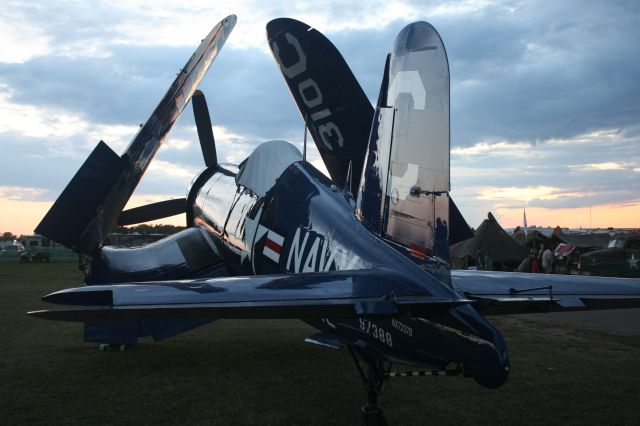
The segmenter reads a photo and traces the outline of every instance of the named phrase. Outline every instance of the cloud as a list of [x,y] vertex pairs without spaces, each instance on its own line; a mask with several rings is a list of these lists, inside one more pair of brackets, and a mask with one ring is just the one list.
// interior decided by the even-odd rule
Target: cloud
[[[487,211],[496,211],[500,209],[517,209],[534,207],[544,209],[580,208],[586,205],[623,204],[637,196],[637,189],[640,185],[638,175],[629,172],[640,160],[640,153],[637,149],[640,143],[639,136],[626,135],[615,129],[601,129],[563,139],[538,140],[531,143],[507,140],[480,142],[468,147],[456,147],[452,149],[451,162],[452,185],[454,198],[464,214],[484,217]],[[549,214],[550,218],[558,215]]]
[[94,124],[86,134],[85,139],[86,143],[85,146],[92,149],[97,142],[101,140],[105,142],[117,153],[121,153],[139,130],[139,126],[133,125],[105,124]]
[[79,116],[86,120],[114,124],[138,124],[144,122],[160,99],[164,88],[168,88],[175,75],[170,72],[177,71],[189,56],[189,50],[172,48],[153,48],[145,49],[129,47],[122,47],[114,51],[114,55],[109,58],[67,58],[59,56],[49,56],[37,57],[20,64],[0,64],[0,83],[11,90],[11,98],[14,104],[30,105],[53,110],[60,114],[70,114]]
[[587,195],[582,193],[568,193],[560,188],[556,187],[539,186],[533,187],[491,187],[479,191],[478,198],[482,200],[502,201],[512,203],[527,203],[533,200],[553,200],[564,199],[572,197],[583,197]]
[[[598,205],[583,205],[572,207],[549,208],[533,207],[526,207],[528,226],[543,226],[547,227],[564,226],[570,223],[573,228],[606,228],[610,227],[623,228],[637,227],[636,219],[640,213],[640,200],[636,199],[624,204],[609,203]],[[492,211],[502,226],[506,228],[512,228],[518,226],[523,226],[523,209],[519,207],[498,207]],[[616,215],[611,215],[611,211],[615,211]]]
[[465,124],[454,125],[453,133],[456,144],[467,145],[486,138],[526,139],[567,137],[593,129],[611,127],[622,128],[633,123],[640,113],[640,107],[635,100],[640,92],[640,84],[634,77],[640,69],[640,56],[627,54],[634,49],[634,35],[639,35],[637,24],[638,8],[631,3],[578,3],[570,1],[550,4],[535,2],[519,3],[514,11],[499,7],[486,8],[477,13],[445,20],[440,28],[450,57],[452,78],[452,121]]
[[614,170],[625,170],[628,166],[623,163],[615,162],[609,161],[611,162],[596,163],[577,165],[569,165],[568,167],[571,169],[581,171]]
[[180,151],[181,150],[189,149],[193,144],[191,140],[182,139],[178,138],[170,138],[166,141],[165,141],[161,147],[161,150],[167,151],[176,150]]
[[486,157],[499,157],[497,156],[510,157],[513,159],[525,157],[528,158],[533,155],[541,156],[540,152],[535,153],[532,149],[533,143],[523,142],[511,142],[507,141],[489,142],[483,141],[468,147],[451,147],[451,155],[454,157],[465,158],[463,157],[480,159]]
[[155,173],[164,175],[169,177],[184,178],[189,179],[193,177],[197,171],[186,167],[175,164],[157,159],[152,162],[147,171],[151,174]]
[[0,185],[0,198],[11,200],[35,200],[40,195],[47,192],[47,189],[42,188],[19,186],[12,186]]
[[2,21],[2,25],[0,25],[0,44],[4,47],[0,51],[0,62],[17,63],[23,62],[33,57],[45,54],[49,52],[50,37],[47,36],[42,28],[22,19],[7,19]]
[[[163,2],[161,9],[153,0],[139,0],[135,2],[117,0],[106,3],[47,3],[38,1],[27,3],[10,3],[4,6],[5,14],[0,20],[7,35],[4,39],[16,42],[16,51],[30,52],[21,56],[27,58],[47,53],[71,57],[86,56],[93,57],[108,54],[109,47],[115,44],[146,46],[193,46],[193,34],[199,34],[201,39],[222,17],[234,13],[240,16],[235,31],[229,43],[234,48],[257,48],[266,51],[264,30],[266,22],[279,16],[292,16],[330,32],[362,30],[379,28],[381,22],[388,22],[396,19],[415,20],[425,11],[424,4],[407,1],[374,0],[368,3],[367,14],[362,14],[362,6],[346,0],[340,0],[321,5],[298,2],[277,3],[254,0],[235,1],[232,5],[209,4],[196,0],[170,0]],[[29,35],[33,41],[38,36],[46,42],[44,48],[36,49],[22,37],[9,37],[13,34]],[[450,13],[442,5],[447,3],[440,3],[429,9],[439,14]]]
[[13,97],[9,88],[5,85],[0,85],[0,116],[2,116],[2,121],[0,121],[0,133],[15,133],[30,137],[44,138],[53,137],[64,137],[85,130],[88,126],[86,122],[74,115],[28,104],[21,104],[13,102]]

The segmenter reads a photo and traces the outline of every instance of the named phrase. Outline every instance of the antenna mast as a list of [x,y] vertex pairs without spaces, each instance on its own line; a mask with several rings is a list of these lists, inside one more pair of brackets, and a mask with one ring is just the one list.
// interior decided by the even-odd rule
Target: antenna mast
[[303,148],[303,164],[306,164],[307,141],[307,132],[308,134],[307,122],[308,114],[305,114],[304,119],[304,129]]

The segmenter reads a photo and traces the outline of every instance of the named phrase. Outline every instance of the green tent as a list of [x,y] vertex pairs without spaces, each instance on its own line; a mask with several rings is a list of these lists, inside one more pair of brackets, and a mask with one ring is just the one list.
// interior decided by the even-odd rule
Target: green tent
[[465,268],[470,264],[475,264],[475,255],[478,249],[481,251],[483,258],[488,252],[493,261],[494,269],[502,269],[503,266],[509,265],[511,269],[515,268],[520,262],[528,256],[528,250],[517,242],[500,226],[491,213],[488,213],[488,218],[479,226],[475,232],[474,237],[453,245],[450,248],[450,260],[455,268]]

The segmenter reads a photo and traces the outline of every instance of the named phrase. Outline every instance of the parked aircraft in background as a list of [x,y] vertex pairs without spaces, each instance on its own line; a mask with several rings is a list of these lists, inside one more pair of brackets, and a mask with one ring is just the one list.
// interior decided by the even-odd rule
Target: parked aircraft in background
[[[205,99],[196,87],[237,21],[232,15],[220,22],[203,41],[153,113],[121,157],[100,141],[35,231],[75,249],[86,259],[86,286],[59,291],[44,297],[45,301],[69,307],[29,313],[42,318],[86,322],[86,340],[112,344],[134,344],[142,334],[162,339],[218,318],[300,318],[320,330],[306,341],[330,348],[347,348],[365,385],[368,401],[361,411],[366,424],[385,424],[377,399],[394,363],[427,369],[429,374],[464,375],[491,389],[504,383],[510,371],[506,341],[483,315],[513,313],[640,306],[640,280],[467,271],[452,273],[447,264],[450,236],[469,232],[449,196],[449,72],[446,52],[437,31],[426,22],[411,23],[399,33],[386,60],[377,107],[373,110],[340,54],[322,34],[300,22],[287,18],[273,20],[266,26],[270,47],[332,178],[328,178],[312,166],[294,145],[284,141],[265,142],[237,167],[219,164]],[[193,106],[206,169],[193,180],[187,198],[121,211],[171,127],[189,99]],[[130,224],[164,217],[185,211],[189,228],[145,247],[126,249],[105,245],[105,235],[117,224]]]

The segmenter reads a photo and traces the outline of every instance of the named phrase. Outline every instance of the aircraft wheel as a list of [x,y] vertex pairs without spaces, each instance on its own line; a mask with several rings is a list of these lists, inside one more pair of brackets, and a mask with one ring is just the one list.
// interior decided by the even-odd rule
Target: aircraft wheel
[[364,426],[387,426],[387,422],[382,410],[377,406],[368,406],[363,407],[361,416],[362,424]]

